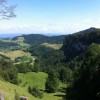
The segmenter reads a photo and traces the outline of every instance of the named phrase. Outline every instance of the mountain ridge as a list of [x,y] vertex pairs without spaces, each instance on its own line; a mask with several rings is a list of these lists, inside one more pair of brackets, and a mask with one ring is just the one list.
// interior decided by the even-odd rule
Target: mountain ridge
[[24,38],[24,42],[28,44],[35,45],[45,43],[49,43],[54,44],[52,43],[58,44],[62,44],[63,42],[63,38],[64,40],[65,35],[57,36],[53,36],[49,37],[51,36],[47,36],[40,34],[31,34],[25,35],[25,34],[21,36],[19,36],[12,38],[12,40],[16,40],[20,37],[23,37]]
[[74,34],[67,35],[64,40],[63,44],[62,49],[64,52],[68,60],[69,58],[69,60],[72,59],[77,56],[85,52],[89,46],[90,45],[93,43],[95,43],[100,44],[100,29],[98,28],[90,28],[88,29],[74,33]]

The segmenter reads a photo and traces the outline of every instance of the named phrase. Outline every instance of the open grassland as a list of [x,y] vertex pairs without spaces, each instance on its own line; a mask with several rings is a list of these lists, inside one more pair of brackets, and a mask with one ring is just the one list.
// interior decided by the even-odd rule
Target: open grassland
[[[39,88],[40,89],[45,90],[45,84],[47,76],[47,74],[42,72],[34,73],[36,72],[29,72],[25,74],[21,73],[19,73],[18,77],[19,75],[20,84],[19,85],[27,89],[29,85],[30,86],[33,87],[34,86],[38,86]],[[65,98],[65,93],[60,91],[59,92],[53,93],[48,93],[44,92],[43,95],[43,99],[40,100],[63,100],[64,96]],[[62,84],[61,83],[59,88],[63,87],[67,87],[66,86]]]
[[62,46],[62,44],[54,44],[44,43],[41,45],[44,45],[46,47],[52,48],[57,50],[61,48]]
[[31,56],[31,54],[27,52],[27,53],[23,51],[17,50],[13,51],[12,51],[5,53],[6,55],[7,56],[11,58],[11,60],[15,60],[15,58],[25,56]]
[[22,47],[26,47],[26,48],[30,47],[30,45],[23,42],[19,43],[18,44]]
[[20,86],[28,88],[29,86],[33,87],[31,86],[38,86],[40,90],[41,89],[44,90],[45,88],[45,83],[47,76],[47,74],[42,72],[34,73],[36,72],[29,72],[25,74],[21,73],[18,74],[18,75],[20,82],[19,86],[20,84]]
[[32,55],[28,52],[26,52],[19,50],[14,50],[16,51],[5,52],[7,53],[3,52],[0,52],[0,54],[2,54],[11,58],[11,60],[13,60],[14,61],[17,57],[28,56],[26,57],[31,57],[34,62],[35,58],[36,57],[30,56]]
[[15,100],[15,95],[16,93],[20,95],[18,96],[26,96],[30,99],[28,100],[38,100],[40,99],[36,98],[29,94],[27,90],[26,89],[16,85],[10,84],[12,83],[5,82],[0,80],[0,93],[4,94],[5,98],[5,100]]
[[[35,86],[39,86],[40,89],[44,89],[45,88],[44,86],[47,76],[47,74],[42,72],[37,73],[31,72],[24,74],[20,74],[19,72],[19,79],[22,79],[22,83],[20,83],[20,86],[15,85],[8,82],[5,82],[0,80],[0,93],[4,94],[5,98],[5,100],[15,100],[15,95],[18,94],[20,96],[27,96],[29,100],[63,100],[63,97],[66,95],[62,92],[52,93],[45,93],[44,91],[43,95],[43,99],[36,98],[33,96],[29,94],[27,89],[28,85]],[[26,87],[24,83],[27,82]],[[23,85],[25,86],[22,86]]]

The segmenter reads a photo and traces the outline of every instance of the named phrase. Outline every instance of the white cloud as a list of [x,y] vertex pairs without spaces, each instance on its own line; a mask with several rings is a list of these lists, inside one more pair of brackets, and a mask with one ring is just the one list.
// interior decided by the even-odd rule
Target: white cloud
[[98,27],[99,29],[100,25],[100,19],[98,18],[99,19],[85,18],[84,19],[78,20],[78,22],[76,21],[75,23],[75,21],[70,23],[60,24],[55,24],[57,23],[53,24],[47,24],[33,25],[29,25],[25,24],[27,25],[24,24],[17,26],[10,25],[0,24],[0,33],[63,33],[61,34],[66,33],[70,34],[68,33],[73,33],[78,31],[86,29],[90,27]]

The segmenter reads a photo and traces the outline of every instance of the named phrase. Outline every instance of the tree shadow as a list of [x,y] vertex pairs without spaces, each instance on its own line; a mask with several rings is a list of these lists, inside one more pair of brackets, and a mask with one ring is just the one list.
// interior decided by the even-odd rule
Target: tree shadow
[[58,91],[62,93],[66,93],[66,88],[60,88]]
[[66,95],[64,94],[57,94],[53,96],[62,97],[62,100],[66,100]]
[[[56,94],[53,96],[62,97],[62,99],[60,100],[66,100],[66,88],[61,88],[57,91],[61,92],[61,94]],[[64,93],[65,93],[65,94],[64,95]]]

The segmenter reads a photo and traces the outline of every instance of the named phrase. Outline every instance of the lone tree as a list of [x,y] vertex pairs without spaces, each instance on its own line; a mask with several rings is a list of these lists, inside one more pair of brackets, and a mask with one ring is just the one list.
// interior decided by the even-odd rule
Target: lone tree
[[14,10],[16,6],[12,5],[11,6],[7,6],[7,0],[0,0],[0,19],[8,19],[16,17],[15,12],[14,14]]

